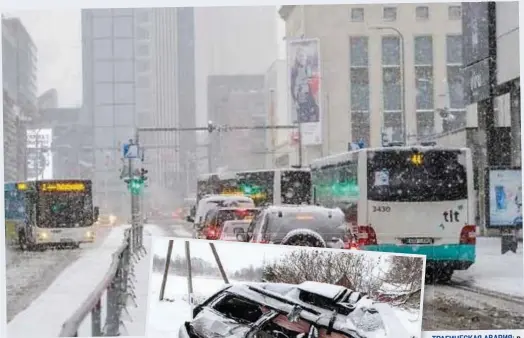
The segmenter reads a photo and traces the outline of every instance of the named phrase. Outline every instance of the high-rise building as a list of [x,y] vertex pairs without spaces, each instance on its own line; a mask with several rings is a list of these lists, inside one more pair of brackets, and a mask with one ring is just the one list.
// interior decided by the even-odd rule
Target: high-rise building
[[[239,75],[264,74],[268,68],[278,55],[277,22],[278,17],[276,8],[272,6],[248,6],[238,7],[195,7],[195,80],[197,121],[199,125],[205,125],[210,118],[209,113],[214,108],[208,108],[208,76],[221,75]],[[204,158],[200,165],[203,169],[208,166]],[[202,143],[207,143],[202,137]]]
[[[267,124],[266,97],[264,89],[265,79],[264,75],[217,75],[208,77],[208,100],[209,118],[215,124],[221,126],[250,126]],[[265,157],[267,153],[267,147],[266,143],[267,137],[265,130],[234,131],[214,132],[211,137],[212,170],[223,167],[232,170],[265,169]]]
[[[94,128],[93,149],[95,192],[102,207],[111,201],[112,206],[125,205],[126,189],[125,184],[119,180],[119,171],[122,165],[121,158],[122,144],[135,137],[135,127],[194,126],[194,88],[192,81],[194,67],[190,62],[192,58],[192,9],[162,8],[142,8],[138,9],[90,9],[82,11],[83,66],[84,100],[86,118]],[[145,162],[150,174],[150,189],[173,190],[181,179],[181,155],[194,151],[191,134],[183,143],[179,142],[181,135],[173,132],[152,132],[140,134],[140,142],[146,149]]]
[[[349,143],[363,139],[367,145],[376,146],[380,145],[384,134],[394,141],[402,141],[406,134],[408,139],[449,131],[466,126],[467,121],[463,95],[462,64],[462,27],[460,3],[380,4],[281,6],[280,16],[286,23],[286,39],[290,42],[297,39],[319,38],[321,97],[320,119],[322,126],[323,141],[321,146],[305,147],[305,156],[307,163],[319,156],[346,151]],[[443,119],[439,113],[439,109],[446,109],[453,114],[454,119]]]
[[8,181],[25,180],[27,176],[26,124],[37,117],[37,49],[29,34],[19,18],[7,18],[2,15],[2,56],[3,84],[4,158],[4,179]]

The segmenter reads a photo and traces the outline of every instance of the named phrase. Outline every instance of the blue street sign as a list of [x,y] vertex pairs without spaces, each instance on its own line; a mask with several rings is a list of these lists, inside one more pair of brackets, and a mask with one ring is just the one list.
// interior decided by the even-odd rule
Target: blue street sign
[[138,147],[138,145],[132,144],[124,144],[123,147],[123,157],[126,158],[137,158],[139,154]]

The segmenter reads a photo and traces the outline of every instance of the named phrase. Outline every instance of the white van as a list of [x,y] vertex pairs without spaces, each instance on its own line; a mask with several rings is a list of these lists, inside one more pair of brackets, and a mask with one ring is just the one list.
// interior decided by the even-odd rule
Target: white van
[[205,216],[209,210],[218,207],[233,207],[235,206],[249,208],[255,207],[255,203],[251,198],[243,196],[234,196],[212,195],[208,195],[200,200],[197,207],[195,217],[193,220],[191,216],[187,216],[186,220],[193,223],[194,228],[198,228],[203,221]]

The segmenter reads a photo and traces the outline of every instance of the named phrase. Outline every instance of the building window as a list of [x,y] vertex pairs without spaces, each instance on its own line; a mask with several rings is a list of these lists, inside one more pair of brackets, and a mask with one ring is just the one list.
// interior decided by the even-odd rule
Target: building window
[[367,67],[369,62],[368,49],[368,37],[350,37],[350,61],[351,67]]
[[382,131],[385,135],[388,140],[392,142],[403,142],[402,112],[384,112],[383,117],[383,129]]
[[146,60],[137,60],[136,65],[137,68],[137,72],[149,72],[150,70],[150,61]]
[[435,120],[434,113],[435,112],[432,111],[428,112],[417,112],[417,136],[421,137],[422,136],[428,136],[432,134],[434,134],[434,126]]
[[415,66],[416,88],[417,91],[416,96],[416,111],[425,110],[433,110],[434,106],[434,86],[433,71],[433,67],[429,66]]
[[429,7],[427,6],[417,6],[416,9],[416,19],[419,20],[425,20],[429,19]]
[[356,112],[351,112],[351,142],[358,142],[359,140],[363,140],[365,145],[370,145],[370,116],[368,113]]
[[459,5],[448,6],[448,16],[449,20],[460,20],[462,15],[461,8],[461,6]]
[[446,55],[447,64],[453,64],[462,65],[462,35],[446,35],[446,43],[447,57]]
[[415,79],[416,89],[416,111],[433,111],[434,107],[434,88],[433,65],[433,51],[432,36],[417,36],[414,40]]
[[458,65],[454,66],[449,64],[447,67],[447,79],[449,95],[449,108],[452,110],[460,110],[465,109],[464,98],[464,89],[463,78],[461,70],[462,66]]
[[369,103],[370,99],[369,97],[370,93],[369,86],[369,73],[367,67],[355,67],[350,70],[351,74],[350,78],[351,96],[351,112],[369,112]]
[[149,30],[143,27],[137,26],[136,29],[136,35],[137,39],[142,40],[148,40],[150,39],[150,35]]
[[383,103],[384,111],[402,111],[401,96],[401,76],[400,67],[383,67]]
[[395,7],[384,7],[383,10],[383,19],[386,21],[395,21],[397,16],[397,8]]
[[400,66],[400,38],[397,36],[383,36],[382,39],[382,66]]
[[433,43],[432,36],[417,36],[414,40],[414,53],[415,53],[414,57],[415,65],[421,65],[428,66],[426,65],[433,66]]
[[363,22],[364,20],[364,8],[352,8],[351,11],[351,21],[356,22]]
[[149,56],[149,46],[146,44],[140,44],[139,46],[138,44],[137,50],[136,52],[137,56],[143,56],[141,57],[148,56]]

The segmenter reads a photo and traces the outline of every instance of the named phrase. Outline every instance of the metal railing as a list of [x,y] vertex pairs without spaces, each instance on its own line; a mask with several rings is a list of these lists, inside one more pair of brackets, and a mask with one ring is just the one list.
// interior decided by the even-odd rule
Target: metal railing
[[[121,336],[125,330],[124,318],[131,318],[127,309],[130,302],[137,308],[136,297],[134,286],[135,281],[134,266],[136,262],[146,254],[142,239],[143,229],[143,225],[126,229],[123,243],[113,255],[112,262],[102,281],[96,287],[76,311],[62,326],[59,337],[78,337],[79,331],[86,318],[91,314],[91,333],[86,335],[91,337],[112,336]],[[103,305],[102,297],[106,295],[105,309],[106,314],[104,324],[102,320],[102,313]]]

